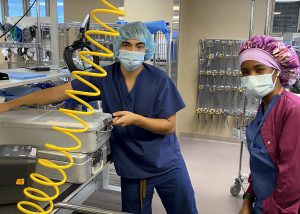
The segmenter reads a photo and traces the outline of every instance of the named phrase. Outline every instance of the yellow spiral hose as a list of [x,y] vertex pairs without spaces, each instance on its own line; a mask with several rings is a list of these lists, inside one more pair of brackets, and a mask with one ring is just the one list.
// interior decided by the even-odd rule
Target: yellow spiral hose
[[[51,150],[57,151],[66,156],[69,161],[69,163],[65,165],[58,165],[46,159],[39,159],[38,164],[48,168],[57,170],[62,175],[62,181],[56,182],[40,174],[32,173],[29,177],[36,183],[53,188],[55,191],[54,195],[50,196],[45,192],[36,188],[30,187],[24,189],[24,193],[28,198],[38,202],[49,202],[49,207],[46,211],[39,205],[30,201],[22,201],[17,204],[18,209],[22,212],[28,214],[35,214],[37,213],[48,214],[53,210],[54,206],[53,201],[59,196],[60,192],[58,187],[66,182],[67,178],[66,174],[64,170],[71,167],[74,162],[72,157],[68,152],[77,150],[80,148],[82,143],[74,133],[81,133],[86,132],[88,128],[88,124],[77,115],[90,115],[94,113],[94,108],[86,102],[78,97],[77,95],[92,96],[99,96],[101,92],[98,88],[80,76],[90,76],[103,78],[108,74],[103,68],[87,58],[86,55],[109,58],[113,57],[113,52],[108,49],[93,39],[90,35],[103,35],[116,37],[120,35],[116,30],[99,20],[96,16],[97,13],[108,13],[123,16],[125,15],[125,13],[109,3],[105,0],[100,0],[110,9],[96,9],[91,12],[91,16],[95,22],[96,22],[106,30],[90,30],[85,33],[85,38],[104,52],[82,51],[79,52],[80,58],[94,67],[99,70],[99,73],[79,71],[73,71],[72,75],[77,79],[84,83],[94,90],[94,92],[89,92],[73,90],[68,90],[65,92],[69,97],[74,99],[85,106],[90,110],[86,112],[66,109],[61,108],[59,111],[79,121],[84,127],[80,129],[70,129],[54,126],[53,129],[65,134],[73,139],[77,144],[77,146],[65,148],[66,147],[61,147],[51,144],[45,144],[45,147]],[[30,207],[36,209],[38,212],[31,211],[24,207]]]

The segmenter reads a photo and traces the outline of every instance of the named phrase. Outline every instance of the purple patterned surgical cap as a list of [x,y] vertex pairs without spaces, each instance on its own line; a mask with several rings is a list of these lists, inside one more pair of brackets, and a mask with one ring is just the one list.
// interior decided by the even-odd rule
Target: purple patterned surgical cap
[[252,49],[261,49],[269,53],[280,66],[281,70],[280,71],[280,79],[283,86],[287,87],[293,85],[300,76],[299,64],[299,60],[297,54],[291,46],[286,44],[281,41],[277,41],[277,40],[270,36],[258,36],[253,37],[247,41],[242,44],[240,50],[240,54],[247,50]]

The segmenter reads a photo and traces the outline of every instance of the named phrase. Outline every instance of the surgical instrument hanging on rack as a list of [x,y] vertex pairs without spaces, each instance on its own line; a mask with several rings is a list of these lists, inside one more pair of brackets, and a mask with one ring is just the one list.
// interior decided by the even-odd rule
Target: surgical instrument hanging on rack
[[[239,49],[242,41],[236,40],[218,40],[209,39],[205,40],[200,40],[199,45],[199,64],[198,87],[198,96],[197,101],[198,105],[197,109],[198,117],[203,122],[202,125],[206,126],[210,121],[215,127],[223,123],[226,125],[226,119],[229,115],[234,117],[234,125],[237,127],[242,126],[254,115],[255,115],[257,103],[255,100],[249,100],[246,104],[246,100],[244,95],[244,91],[240,86],[240,73],[238,57]],[[247,108],[244,108],[247,103]]]

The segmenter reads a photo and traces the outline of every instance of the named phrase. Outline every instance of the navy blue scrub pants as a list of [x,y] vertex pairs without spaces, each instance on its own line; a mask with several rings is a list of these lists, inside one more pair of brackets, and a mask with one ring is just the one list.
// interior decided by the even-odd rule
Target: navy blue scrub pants
[[198,213],[195,202],[194,193],[188,173],[185,164],[179,168],[174,169],[167,173],[159,176],[148,178],[146,180],[145,197],[142,202],[142,208],[141,206],[140,187],[140,183],[141,179],[135,179],[121,178],[122,211],[137,214],[151,214],[152,212],[151,206],[153,197],[154,189],[155,188],[162,201],[163,204],[168,214],[196,214]]

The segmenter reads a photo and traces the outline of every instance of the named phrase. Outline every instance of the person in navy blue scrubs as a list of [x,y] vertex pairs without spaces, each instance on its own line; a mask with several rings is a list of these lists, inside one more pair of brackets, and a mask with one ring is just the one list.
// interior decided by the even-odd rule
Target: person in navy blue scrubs
[[[167,212],[171,214],[194,214],[198,213],[195,202],[194,193],[187,169],[181,153],[177,137],[175,133],[176,115],[185,105],[177,89],[165,72],[154,66],[144,63],[145,60],[150,60],[155,50],[155,45],[152,36],[143,23],[135,22],[123,25],[119,28],[120,36],[116,39],[115,48],[115,55],[119,61],[104,68],[108,74],[105,78],[89,77],[84,78],[99,88],[102,92],[100,97],[80,97],[87,101],[102,100],[102,107],[104,112],[113,114],[113,123],[114,127],[110,140],[113,159],[117,173],[121,176],[122,210],[125,212],[151,214],[151,205],[154,189],[158,193]],[[0,113],[22,105],[44,105],[68,99],[69,97],[65,95],[65,90],[93,91],[86,85],[76,79],[68,83],[40,91],[0,105]]]
[[[168,214],[193,214],[197,213],[192,185],[183,159],[175,132],[176,115],[185,105],[177,89],[165,72],[151,65],[143,62],[152,58],[155,48],[155,44],[151,35],[144,24],[140,22],[136,22],[123,25],[119,28],[120,36],[116,40],[114,52],[119,61],[105,68],[108,74],[106,78],[97,78],[91,77],[87,79],[103,91],[100,98],[88,97],[84,100],[102,99],[103,111],[114,115],[113,123],[114,127],[110,141],[114,163],[117,172],[121,177],[122,211],[132,213],[151,213],[151,202],[155,188]],[[90,91],[89,87],[77,80],[72,80],[72,89]]]

